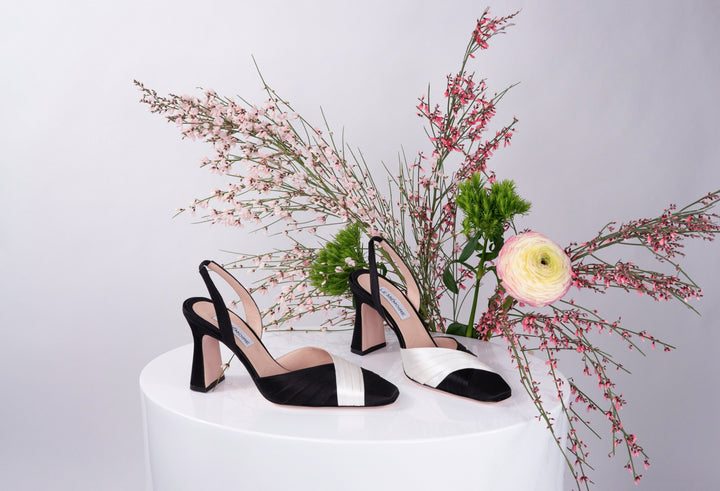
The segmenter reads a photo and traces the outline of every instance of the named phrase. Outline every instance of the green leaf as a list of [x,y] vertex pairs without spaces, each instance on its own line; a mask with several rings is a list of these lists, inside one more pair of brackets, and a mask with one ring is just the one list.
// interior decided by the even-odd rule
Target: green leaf
[[453,322],[447,327],[446,332],[448,334],[461,336],[465,336],[468,325],[457,322]]
[[501,235],[500,237],[495,239],[492,243],[492,246],[486,255],[485,258],[486,261],[490,261],[498,257],[499,253],[502,248],[504,244],[504,239]]
[[455,294],[459,294],[459,290],[456,282],[450,269],[450,264],[445,269],[443,276],[443,281],[444,285],[448,288],[448,290]]
[[481,234],[477,233],[468,242],[463,249],[458,259],[459,262],[464,262],[476,251],[477,247]]
[[513,306],[516,301],[517,300],[510,296],[508,296],[505,300],[502,307],[503,310],[508,311]]

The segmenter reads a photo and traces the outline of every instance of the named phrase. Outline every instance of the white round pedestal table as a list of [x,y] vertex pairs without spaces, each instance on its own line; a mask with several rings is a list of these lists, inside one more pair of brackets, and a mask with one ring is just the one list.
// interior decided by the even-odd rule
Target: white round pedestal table
[[[397,385],[401,394],[393,405],[374,408],[301,408],[276,405],[263,399],[239,360],[233,360],[224,381],[209,393],[192,392],[188,386],[193,345],[182,346],[152,360],[140,374],[148,470],[148,488],[158,491],[242,490],[374,490],[430,490],[553,491],[562,489],[565,460],[544,423],[537,420],[537,412],[523,388],[504,345],[462,338],[462,343],[503,376],[512,389],[512,397],[499,403],[482,403],[426,388],[404,377],[397,340],[389,333],[387,347],[362,357],[349,351],[351,332],[294,332],[267,332],[262,340],[276,357],[300,346],[318,346],[375,372]],[[540,377],[543,401],[558,401],[552,380],[546,375]],[[558,417],[556,434],[565,435],[566,427]],[[544,374],[543,363],[537,360],[535,376]],[[548,408],[558,416],[560,409],[559,401]],[[223,360],[229,359],[230,350],[224,350]]]

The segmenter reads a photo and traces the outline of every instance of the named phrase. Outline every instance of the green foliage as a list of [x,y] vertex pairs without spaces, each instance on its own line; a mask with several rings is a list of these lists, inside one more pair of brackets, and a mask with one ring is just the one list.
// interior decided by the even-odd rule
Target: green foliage
[[311,266],[309,281],[313,287],[328,295],[340,296],[348,292],[349,288],[348,282],[350,273],[354,270],[367,267],[361,242],[361,230],[358,224],[354,223],[337,233],[333,239],[327,242],[323,248],[318,251],[316,258]]
[[447,326],[446,330],[446,334],[469,337],[477,337],[477,330],[473,328],[471,330],[472,335],[470,336],[467,335],[467,325],[459,322],[453,322]]
[[484,187],[485,183],[477,172],[465,182],[460,184],[456,202],[465,215],[463,222],[463,233],[470,238],[476,237],[479,233],[491,242],[499,243],[504,233],[505,225],[516,215],[526,214],[530,209],[530,202],[522,199],[515,190],[515,183],[511,180],[506,180],[493,182],[489,190]]
[[444,271],[443,276],[443,282],[450,292],[457,295],[459,292],[459,288],[451,270],[449,264]]

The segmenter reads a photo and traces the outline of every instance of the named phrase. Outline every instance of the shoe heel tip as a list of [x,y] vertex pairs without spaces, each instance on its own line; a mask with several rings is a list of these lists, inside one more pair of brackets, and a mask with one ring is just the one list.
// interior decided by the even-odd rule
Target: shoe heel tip
[[206,387],[203,385],[196,385],[191,383],[189,388],[193,391],[205,393],[209,392],[225,379],[224,375]]
[[380,349],[386,346],[386,343],[383,343],[376,345],[365,350],[359,349],[361,348],[351,347],[351,352],[358,355],[363,356]]

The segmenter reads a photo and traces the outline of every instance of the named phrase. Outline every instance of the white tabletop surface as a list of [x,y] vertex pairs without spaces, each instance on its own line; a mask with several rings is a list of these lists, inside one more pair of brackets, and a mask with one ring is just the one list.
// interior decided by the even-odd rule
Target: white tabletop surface
[[[147,398],[168,410],[189,418],[243,432],[259,433],[287,438],[340,440],[344,441],[413,440],[443,439],[504,430],[519,424],[525,424],[538,415],[520,381],[516,369],[512,367],[508,351],[502,344],[463,338],[458,338],[485,363],[494,368],[511,386],[513,394],[509,399],[496,403],[484,403],[451,395],[422,386],[406,378],[402,370],[398,344],[392,333],[388,332],[388,347],[364,356],[352,354],[349,348],[351,331],[317,332],[269,332],[263,335],[263,341],[271,353],[277,356],[304,345],[320,347],[377,373],[399,386],[400,395],[394,404],[376,408],[300,408],[273,404],[262,398],[240,360],[234,359],[226,373],[226,380],[210,393],[200,393],[189,390],[189,378],[193,345],[182,346],[159,356],[146,366],[140,377],[141,388]],[[538,359],[534,376],[540,376],[543,401],[557,401],[552,380],[545,372],[543,363]],[[559,402],[548,407],[557,415]],[[227,361],[230,351],[223,348],[223,361]]]

